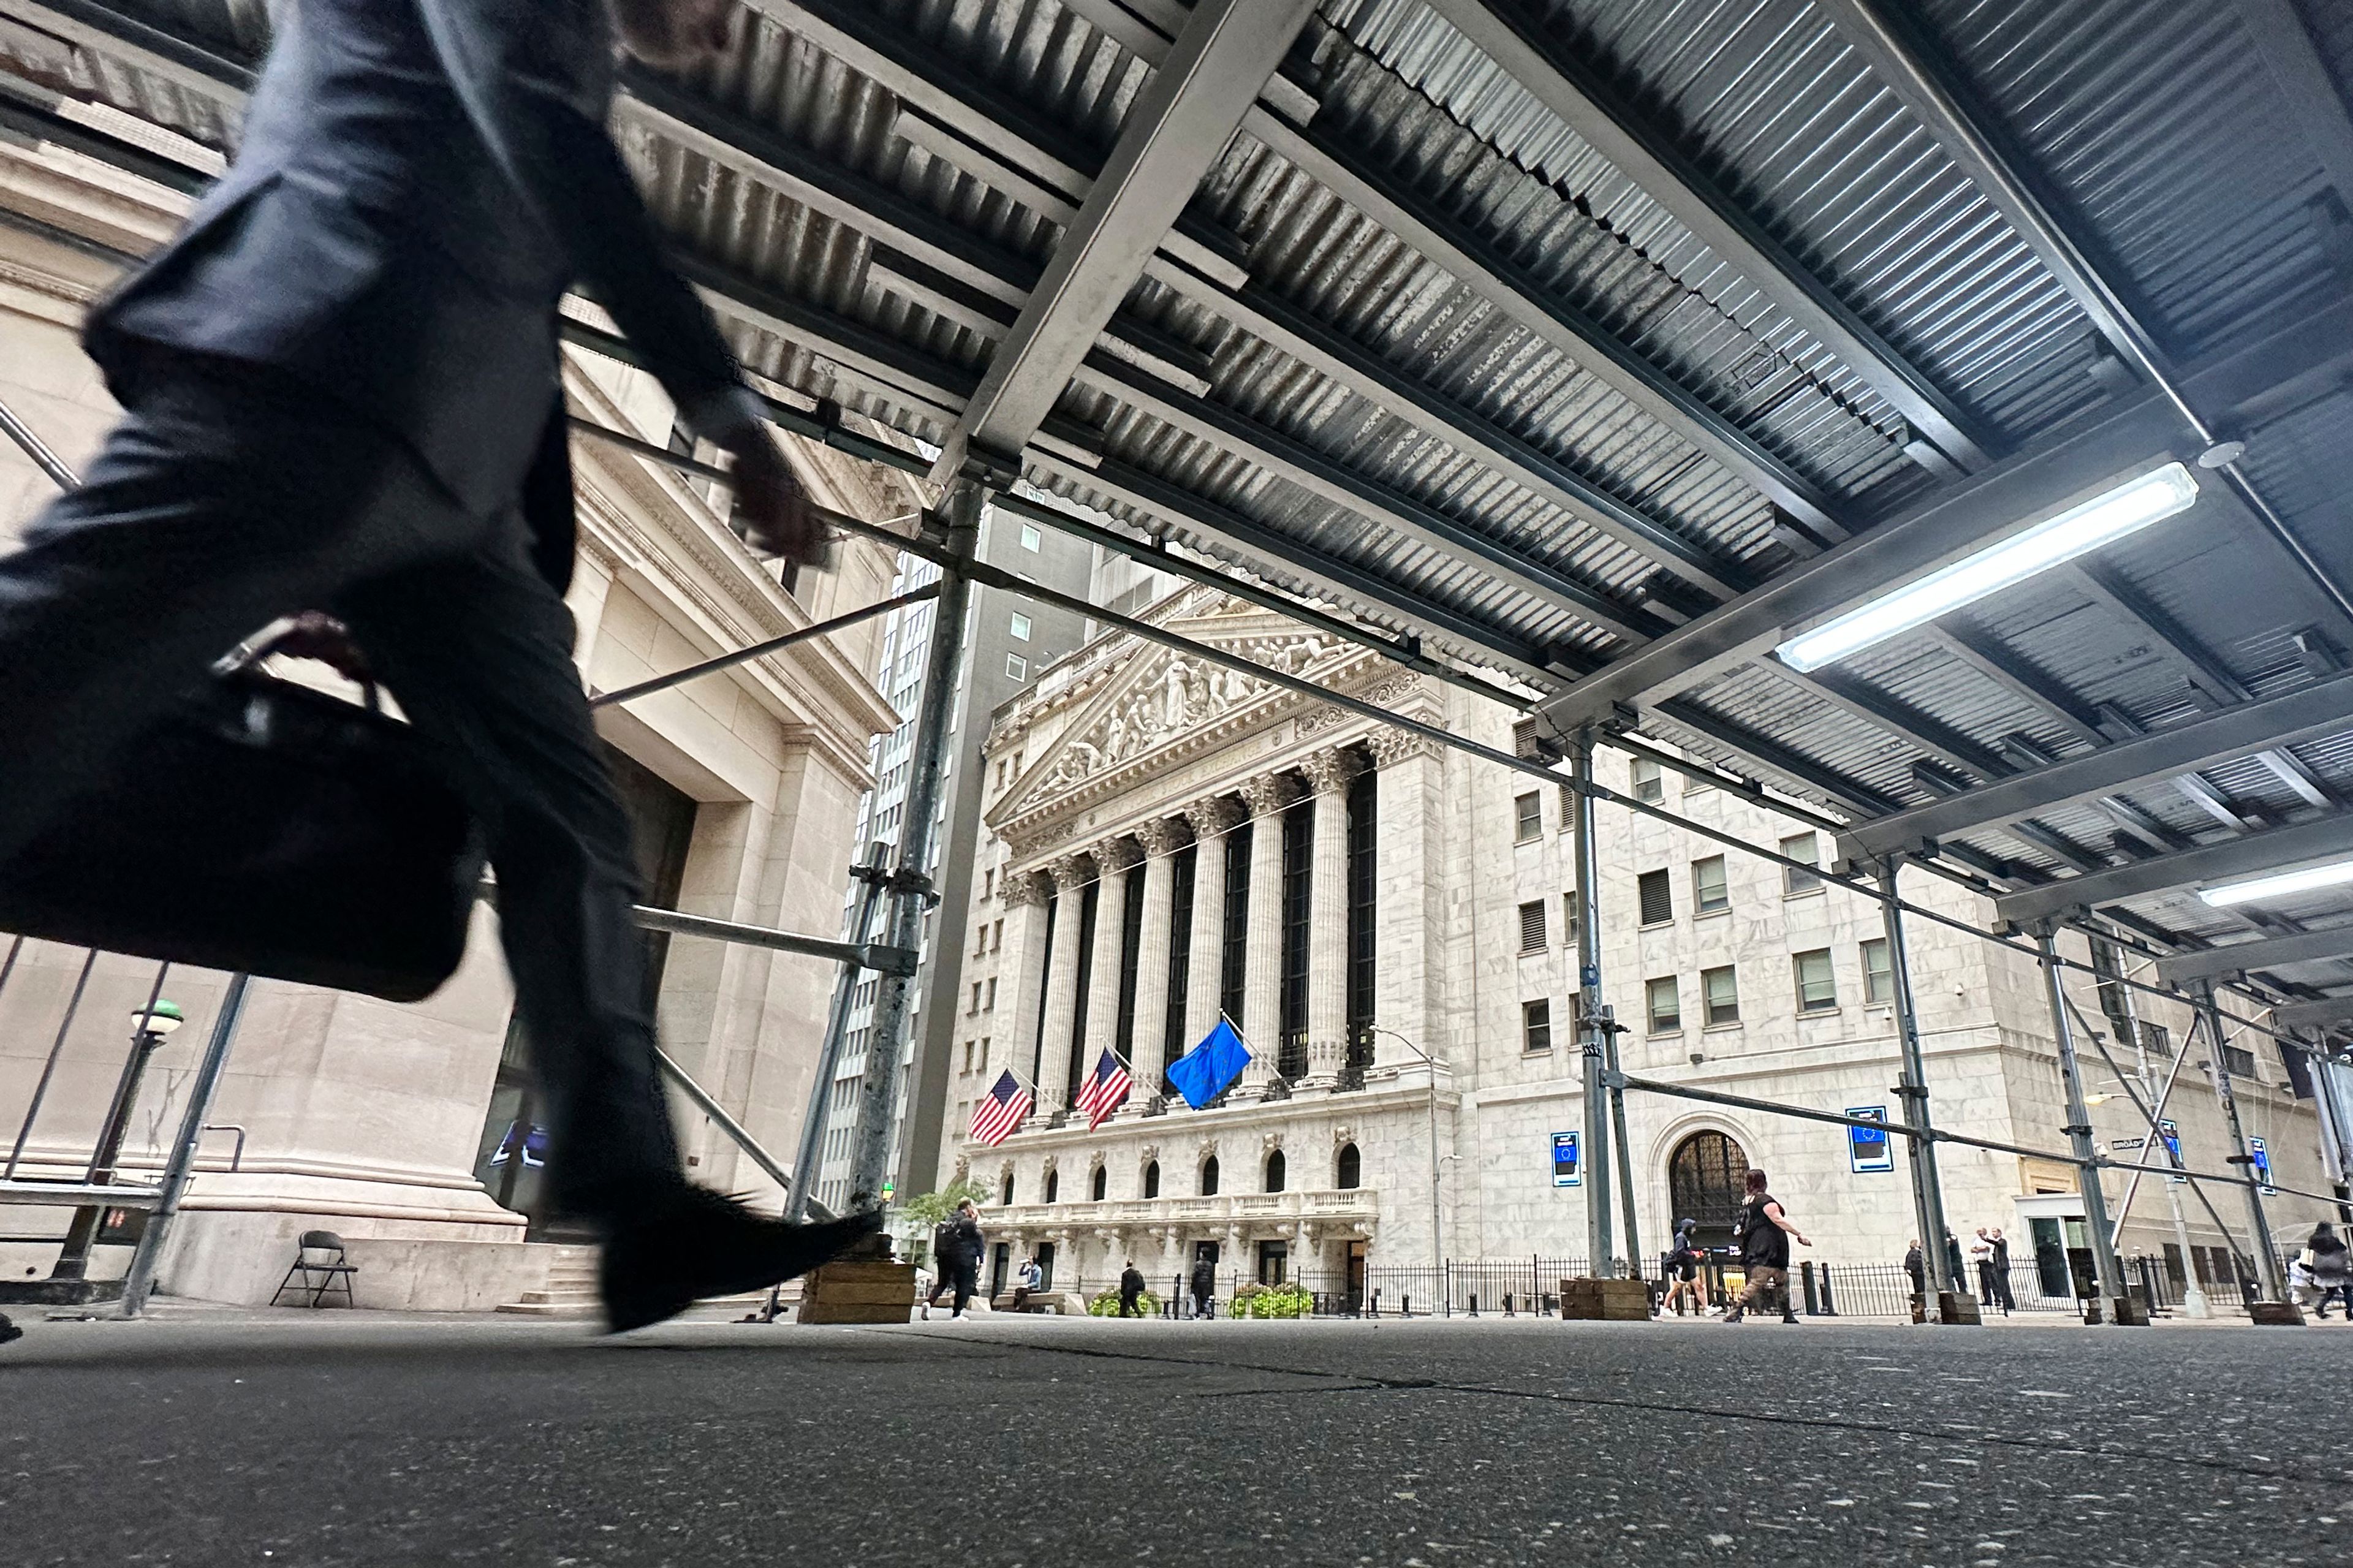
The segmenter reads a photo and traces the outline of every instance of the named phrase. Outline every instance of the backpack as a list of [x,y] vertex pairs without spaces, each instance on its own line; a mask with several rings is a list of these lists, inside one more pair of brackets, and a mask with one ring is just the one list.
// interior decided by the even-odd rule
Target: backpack
[[932,1250],[934,1260],[944,1259],[953,1254],[957,1247],[955,1230],[953,1221],[944,1221],[935,1226],[932,1237]]

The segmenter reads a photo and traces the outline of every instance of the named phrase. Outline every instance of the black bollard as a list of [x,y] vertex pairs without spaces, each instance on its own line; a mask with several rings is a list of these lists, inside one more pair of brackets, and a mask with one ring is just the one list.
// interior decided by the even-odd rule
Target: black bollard
[[1807,1260],[1800,1264],[1801,1280],[1805,1313],[1809,1316],[1820,1316],[1820,1310],[1816,1279],[1816,1267],[1813,1261]]
[[1822,1316],[1837,1316],[1831,1288],[1831,1275],[1830,1266],[1824,1263],[1820,1271],[1820,1288]]

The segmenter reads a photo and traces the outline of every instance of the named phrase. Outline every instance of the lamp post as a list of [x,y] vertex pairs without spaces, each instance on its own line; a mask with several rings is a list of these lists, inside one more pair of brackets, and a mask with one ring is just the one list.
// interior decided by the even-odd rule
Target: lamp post
[[1441,1161],[1438,1133],[1436,1062],[1426,1051],[1398,1032],[1376,1026],[1367,1026],[1367,1032],[1396,1040],[1429,1066],[1428,1106],[1430,1147],[1430,1190],[1432,1267],[1438,1278],[1437,1286],[1443,1300],[1446,1288],[1443,1277],[1444,1268],[1441,1239],[1440,1168]]
[[[111,1184],[130,1122],[139,1082],[151,1057],[185,1021],[185,1012],[175,1004],[157,996],[131,1014],[134,1027],[131,1047],[94,1149],[85,1183],[90,1185]],[[78,1280],[86,1278],[88,1260],[105,1211],[100,1205],[77,1208],[52,1273],[52,1279]]]

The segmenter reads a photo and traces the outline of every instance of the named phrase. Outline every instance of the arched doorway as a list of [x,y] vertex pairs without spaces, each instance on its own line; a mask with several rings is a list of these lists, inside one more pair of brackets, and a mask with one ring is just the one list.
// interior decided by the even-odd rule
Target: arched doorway
[[1742,1147],[1725,1133],[1710,1130],[1692,1134],[1676,1146],[1668,1162],[1672,1224],[1688,1217],[1696,1221],[1695,1244],[1709,1248],[1728,1247],[1732,1243],[1733,1222],[1742,1202],[1744,1175],[1750,1163]]

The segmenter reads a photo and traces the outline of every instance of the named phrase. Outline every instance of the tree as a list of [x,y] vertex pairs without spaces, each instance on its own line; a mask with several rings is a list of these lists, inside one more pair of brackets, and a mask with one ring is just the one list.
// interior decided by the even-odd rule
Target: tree
[[967,1178],[952,1183],[944,1188],[911,1198],[903,1206],[904,1215],[922,1227],[922,1234],[927,1238],[931,1229],[947,1219],[963,1202],[969,1200],[977,1205],[987,1199],[989,1189],[977,1181]]

